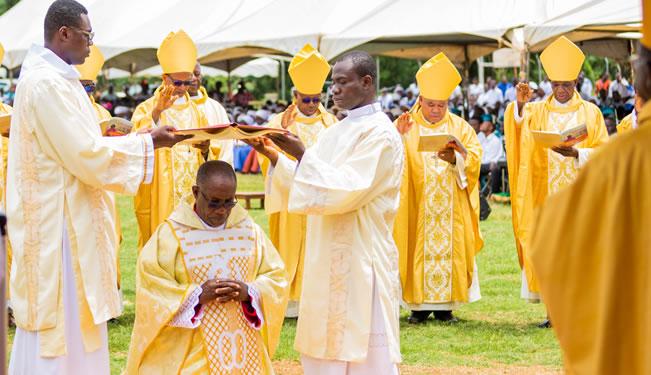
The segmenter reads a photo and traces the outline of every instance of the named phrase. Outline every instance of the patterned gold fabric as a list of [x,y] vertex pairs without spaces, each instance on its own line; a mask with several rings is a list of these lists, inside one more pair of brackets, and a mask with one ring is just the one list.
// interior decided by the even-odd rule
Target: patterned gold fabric
[[[138,249],[142,248],[158,225],[168,217],[184,196],[191,193],[191,188],[194,184],[197,170],[201,164],[205,161],[199,149],[188,145],[177,145],[171,148],[159,149],[155,150],[155,174],[151,184],[141,186],[134,200],[135,213],[138,223]],[[160,125],[170,125],[180,129],[185,129],[201,127],[208,125],[205,117],[194,102],[192,102],[186,93],[184,104],[175,104],[160,115]],[[151,114],[162,88],[162,85],[152,97],[140,104],[135,110],[131,121],[136,125],[132,131],[156,126],[152,120]]]

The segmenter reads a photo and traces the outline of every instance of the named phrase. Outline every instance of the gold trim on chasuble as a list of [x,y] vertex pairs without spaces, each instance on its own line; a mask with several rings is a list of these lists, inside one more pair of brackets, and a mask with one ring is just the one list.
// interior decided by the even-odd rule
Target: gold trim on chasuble
[[104,302],[98,302],[98,306],[107,305],[112,316],[116,316],[120,315],[120,303],[115,281],[116,269],[109,266],[111,263],[115,264],[115,257],[114,250],[107,246],[108,242],[107,238],[108,234],[105,229],[111,227],[106,219],[106,211],[112,209],[107,206],[104,201],[104,194],[103,190],[92,187],[88,187],[88,197],[91,209],[91,221],[96,233],[95,240],[95,246],[100,257],[101,267],[101,280],[103,292],[102,296],[95,296],[99,300]]
[[[173,196],[174,200],[174,207],[178,206],[184,196],[188,194],[192,191],[192,187],[195,183],[196,173],[199,167],[199,162],[197,156],[197,149],[190,145],[176,145],[171,148],[172,170],[173,174],[172,178],[174,190]],[[166,111],[165,116],[169,123],[175,126],[179,129],[184,129],[194,122],[191,114],[195,113],[190,109],[182,110],[173,110],[171,109]]]
[[337,216],[339,216],[335,222],[334,227],[332,232],[334,236],[331,249],[329,289],[329,294],[328,313],[326,327],[326,358],[336,358],[340,355],[344,340],[346,322],[348,321],[347,312],[348,281],[350,272],[350,261],[352,250],[353,234],[349,228],[353,228],[356,215],[355,211]]
[[[252,278],[256,260],[256,239],[252,220],[248,217],[245,221],[229,229],[218,231],[208,231],[192,228],[169,220],[181,246],[187,271],[193,283],[201,285],[209,279],[220,278],[230,278],[247,282]],[[251,375],[264,373],[260,354],[262,347],[261,335],[251,326],[244,316],[240,302],[231,301],[224,303],[210,302],[204,306],[204,315],[200,326],[205,353],[211,374],[225,375],[234,374]]]
[[[574,181],[577,175],[577,172],[574,165],[574,158],[570,157],[566,157],[549,149],[547,150],[548,158],[548,194],[553,194]],[[554,131],[559,132],[577,126],[577,115],[578,111],[567,113],[558,113],[549,111],[549,117],[550,131]]]
[[[453,185],[454,181],[450,164],[437,158],[435,152],[422,152],[422,157],[424,176],[423,198],[425,202],[424,243],[424,294],[423,303],[431,303],[447,302],[452,300],[453,217]],[[429,135],[446,131],[447,123],[435,130],[419,125],[420,135]]]
[[307,124],[299,122],[302,119],[298,117],[295,123],[296,129],[299,137],[307,149],[308,148],[312,147],[325,128],[322,121],[320,121],[311,124]]
[[[39,221],[41,217],[40,182],[36,164],[36,159],[32,145],[33,140],[27,128],[32,126],[28,125],[19,127],[19,138],[22,150],[19,154],[18,169],[22,170],[22,174],[18,174],[23,209],[24,231],[24,237],[23,241],[24,251],[23,261],[25,265],[27,288],[27,324],[26,329],[36,329],[38,314],[38,300],[40,265],[40,241],[41,237]],[[23,118],[30,118],[23,113]]]

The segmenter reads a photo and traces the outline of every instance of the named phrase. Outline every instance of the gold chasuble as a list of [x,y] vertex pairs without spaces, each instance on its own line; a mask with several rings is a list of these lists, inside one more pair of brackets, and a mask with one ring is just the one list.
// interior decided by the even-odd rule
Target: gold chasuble
[[[0,159],[2,163],[2,168],[0,171],[0,201],[2,204],[2,209],[4,210],[6,206],[5,198],[7,165],[7,161],[9,138],[1,135],[0,152]],[[7,257],[6,255],[7,265],[6,269],[7,275],[7,293],[9,293],[9,285],[12,256],[13,252],[7,236],[6,239],[6,249]],[[0,102],[0,115],[5,114],[12,113],[12,107]]]
[[546,200],[536,219],[531,241],[531,261],[557,337],[564,354],[564,368],[569,375],[651,374],[651,253],[651,214],[651,139],[651,104],[646,104],[639,113],[639,128],[614,138],[599,151],[579,174],[574,184]]
[[[285,210],[280,211],[269,215],[269,225],[270,239],[278,251],[285,265],[290,283],[289,301],[296,301],[300,299],[304,263],[306,227],[306,215],[289,213]],[[310,147],[315,144],[324,130],[337,121],[335,116],[327,112],[323,106],[319,105],[316,114],[310,117],[305,117],[299,112],[294,123],[288,125],[287,130],[299,136],[306,148]],[[266,126],[280,129],[282,116],[286,112],[280,112]],[[269,167],[269,160],[263,156],[259,155],[261,170],[265,177]],[[289,158],[293,160],[291,156],[284,154]]]
[[[171,148],[159,149],[155,150],[155,169],[153,181],[148,185],[142,185],[134,199],[135,212],[138,223],[138,249],[142,248],[153,232],[172,212],[184,196],[191,193],[191,188],[194,184],[197,170],[201,164],[205,161],[200,150],[190,145],[177,145]],[[159,124],[154,124],[151,115],[163,86],[160,86],[153,96],[137,106],[132,117],[132,121],[135,125],[134,132],[140,129],[154,127],[160,125],[169,125],[181,129],[187,129],[208,126],[206,119],[195,103],[190,100],[187,94],[181,98],[170,108],[161,113]]]
[[[223,230],[207,230],[193,210],[193,198],[190,194],[178,206],[166,222],[162,223],[139,254],[137,267],[136,316],[125,374],[145,374],[220,375],[233,374],[250,375],[257,374],[264,375],[273,374],[271,358],[277,345],[284,316],[287,282],[282,261],[263,231],[239,204],[234,207]],[[203,314],[200,325],[193,329],[176,327],[169,324],[189,296],[207,280],[221,277],[231,278],[247,282],[258,290],[261,296],[263,316],[261,329],[255,330],[245,318],[241,302],[210,302],[202,306]]]
[[[411,116],[415,123],[412,129],[406,134],[405,145],[406,158],[401,187],[400,204],[393,232],[400,256],[400,271],[403,300],[410,305],[468,302],[469,298],[468,292],[473,279],[475,255],[483,248],[483,241],[480,235],[478,218],[471,202],[471,193],[477,189],[482,150],[474,130],[464,120],[448,111],[439,123],[431,124],[424,119],[420,105],[416,103]],[[469,153],[464,161],[457,152],[457,164],[464,163],[467,186],[460,188],[454,166],[436,157],[436,152],[418,152],[419,136],[445,132],[454,135],[464,144]]]
[[630,130],[637,128],[637,114],[635,110],[634,110],[630,114],[623,118],[619,124],[617,126],[617,134],[621,134]]
[[[7,158],[8,153],[9,137],[2,136],[2,141],[0,145],[0,156],[2,163],[2,168],[0,178],[0,197],[2,200],[3,207],[5,207],[4,200],[6,184]],[[4,114],[8,114],[12,113],[12,107],[6,104],[0,103],[0,115]]]
[[[208,125],[217,125],[230,123],[230,120],[226,111],[219,102],[209,97],[204,87],[200,87],[197,96],[191,98],[205,117]],[[234,140],[211,140],[210,151],[208,160],[220,160],[225,161],[232,165],[233,163],[233,154]]]
[[534,210],[543,204],[546,197],[559,191],[574,181],[581,160],[565,157],[549,149],[536,144],[531,133],[532,130],[541,131],[562,131],[585,123],[588,131],[588,138],[575,146],[579,149],[579,159],[587,158],[588,152],[608,141],[608,135],[602,115],[598,107],[584,100],[575,92],[571,100],[564,106],[559,105],[551,94],[544,102],[526,103],[522,113],[523,119],[519,124],[515,117],[517,102],[510,103],[505,112],[505,128],[507,159],[510,177],[510,183],[513,224],[520,265],[523,269],[530,292],[539,293],[539,287],[529,260],[529,242],[533,228],[532,223]]

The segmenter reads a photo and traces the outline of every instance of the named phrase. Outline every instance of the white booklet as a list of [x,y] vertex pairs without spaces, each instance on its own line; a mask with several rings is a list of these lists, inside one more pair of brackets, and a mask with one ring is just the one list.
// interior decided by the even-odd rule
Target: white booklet
[[109,119],[100,120],[100,125],[103,136],[121,136],[129,134],[134,125],[134,124],[127,120],[117,117],[113,117]]
[[420,152],[438,152],[446,148],[452,148],[461,154],[464,158],[469,154],[467,150],[460,140],[454,134],[441,133],[436,134],[426,135],[421,135],[419,139],[418,150]]
[[531,132],[536,143],[543,147],[551,148],[557,146],[573,146],[588,138],[587,125],[583,124],[560,132],[536,131]]

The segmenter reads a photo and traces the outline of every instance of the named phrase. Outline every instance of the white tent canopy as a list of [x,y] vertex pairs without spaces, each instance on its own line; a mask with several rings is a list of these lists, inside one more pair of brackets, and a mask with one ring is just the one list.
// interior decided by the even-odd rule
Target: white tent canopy
[[[269,57],[262,57],[250,61],[238,67],[231,72],[232,76],[244,77],[251,76],[256,77],[269,76],[274,78],[278,77],[279,62]],[[105,77],[109,79],[129,77],[132,76],[130,72],[116,68],[109,68],[104,70]],[[207,66],[201,66],[202,75],[206,77],[221,76],[228,76],[228,72],[226,71]],[[163,72],[160,64],[140,71],[133,74],[135,76],[161,76]]]
[[[207,63],[220,57],[219,51],[241,47],[268,49],[280,53],[295,55],[307,42],[318,49],[321,38],[328,34],[338,32],[388,6],[393,1],[389,0],[361,0],[357,1],[343,0],[333,0],[325,4],[318,0],[276,0],[260,8],[248,17],[245,22],[232,24],[216,33],[198,40],[197,44],[202,63]],[[317,14],[317,17],[308,17],[303,15]],[[326,59],[331,57],[326,54]]]
[[634,38],[640,36],[632,33],[639,31],[642,14],[639,0],[551,0],[544,2],[540,12],[541,16],[538,20],[521,28],[509,31],[506,35],[516,49],[528,52],[540,52],[550,43],[558,37],[564,35],[576,43],[587,53],[610,57],[620,57],[629,55],[628,41],[621,38]]
[[[638,31],[637,27],[629,23],[641,21],[640,0],[493,0],[460,0],[456,2],[440,2],[416,0],[333,0],[326,4],[316,0],[111,0],[80,0],[87,8],[96,35],[95,42],[105,55],[107,67],[117,67],[133,73],[158,64],[155,54],[157,48],[169,32],[184,29],[196,42],[202,64],[230,71],[259,54],[292,55],[309,42],[330,60],[353,47],[375,54],[424,59],[442,50],[456,63],[471,61],[504,45],[528,52],[538,50],[558,34],[569,34],[576,42],[614,36],[621,32]],[[31,44],[43,42],[42,20],[52,0],[22,0],[0,18],[0,39],[6,50],[4,65],[12,69],[19,66]],[[316,13],[318,17],[303,16]]]

